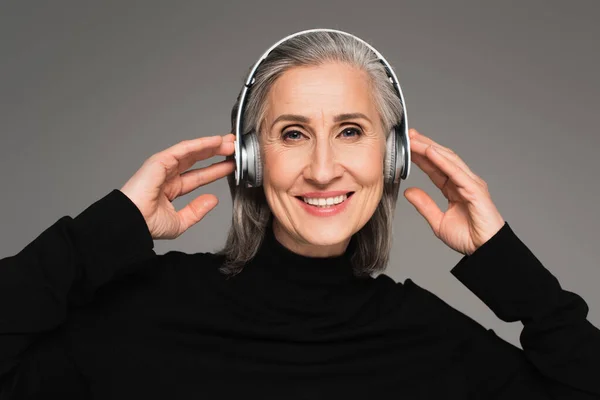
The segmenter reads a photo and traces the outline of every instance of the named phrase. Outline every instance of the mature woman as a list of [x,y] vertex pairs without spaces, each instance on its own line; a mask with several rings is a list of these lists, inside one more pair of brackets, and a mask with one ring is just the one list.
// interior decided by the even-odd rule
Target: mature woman
[[[588,308],[582,297],[564,290],[514,233],[493,204],[485,183],[452,151],[412,129],[409,136],[412,161],[427,174],[448,200],[448,209],[443,213],[423,190],[413,187],[403,192],[440,240],[464,256],[451,272],[506,322],[522,321],[521,351],[410,280],[400,284],[384,274],[392,241],[392,219],[400,182],[384,179],[389,148],[386,143],[405,112],[380,60],[367,45],[343,32],[315,31],[297,35],[280,44],[259,67],[247,99],[243,134],[255,134],[261,171],[260,186],[235,185],[234,134],[186,140],[151,156],[121,189],[112,191],[74,218],[63,216],[17,255],[0,260],[0,398],[202,398],[345,399],[352,398],[461,399],[472,398],[583,399],[600,398],[600,331],[586,319]],[[177,212],[171,202],[176,198],[228,175],[233,199],[233,221],[225,247],[216,253],[153,252],[153,239],[174,239],[203,218],[217,203],[216,196],[203,193]],[[189,170],[197,161],[219,155],[228,159],[197,170]],[[236,128],[240,97],[233,110],[232,132]]]

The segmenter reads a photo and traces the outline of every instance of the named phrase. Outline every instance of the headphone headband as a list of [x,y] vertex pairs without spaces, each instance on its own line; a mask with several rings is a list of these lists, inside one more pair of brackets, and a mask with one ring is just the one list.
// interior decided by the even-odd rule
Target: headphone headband
[[[365,41],[347,32],[333,29],[319,28],[300,31],[289,35],[280,40],[267,49],[254,65],[248,75],[241,93],[236,117],[235,128],[236,141],[235,142],[235,161],[236,165],[235,176],[236,187],[245,178],[242,171],[247,171],[247,166],[242,164],[242,160],[248,160],[241,155],[243,150],[241,146],[243,132],[242,131],[242,124],[245,101],[249,90],[254,83],[255,79],[254,75],[261,64],[275,48],[276,48],[282,43],[294,37],[304,34],[314,32],[332,32],[341,34],[352,37],[365,45],[376,54],[383,66],[389,79],[396,91],[400,99],[402,107],[402,118],[399,127],[403,143],[400,147],[402,151],[400,162],[396,163],[395,169],[394,182],[397,183],[401,178],[406,179],[410,172],[411,161],[410,160],[410,141],[408,133],[408,126],[406,116],[406,110],[404,98],[399,82],[391,66],[383,56],[375,48]],[[400,171],[402,163],[401,161],[405,162],[402,177]]]

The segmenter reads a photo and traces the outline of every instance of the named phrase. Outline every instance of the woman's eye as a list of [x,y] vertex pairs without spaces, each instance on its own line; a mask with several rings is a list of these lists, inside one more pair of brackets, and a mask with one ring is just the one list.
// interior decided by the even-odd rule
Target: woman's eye
[[302,133],[301,133],[298,131],[287,131],[282,136],[284,140],[290,139],[291,140],[297,140],[302,138]]
[[[361,135],[362,133],[361,129],[354,127],[350,127],[343,130],[340,135],[345,138],[353,138]],[[295,141],[300,140],[304,136],[301,132],[292,130],[285,132],[282,136],[283,140],[290,140]]]
[[357,128],[346,128],[342,131],[341,135],[344,137],[354,137],[359,136],[362,132]]

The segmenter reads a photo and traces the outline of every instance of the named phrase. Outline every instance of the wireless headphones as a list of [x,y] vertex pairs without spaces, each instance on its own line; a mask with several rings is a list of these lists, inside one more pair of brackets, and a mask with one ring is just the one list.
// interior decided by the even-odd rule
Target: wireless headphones
[[254,75],[259,66],[276,47],[287,40],[296,36],[312,32],[334,32],[349,36],[363,43],[375,53],[384,67],[389,79],[400,99],[402,108],[402,117],[400,123],[393,127],[386,140],[386,152],[384,166],[384,179],[386,183],[391,184],[397,183],[402,179],[408,179],[411,164],[410,145],[407,123],[405,102],[399,82],[392,68],[382,55],[374,48],[363,40],[346,32],[330,29],[309,29],[292,34],[282,39],[270,47],[259,59],[253,67],[246,80],[240,96],[235,125],[235,133],[236,137],[235,146],[235,182],[237,187],[244,181],[247,187],[257,187],[262,185],[262,162],[260,156],[259,142],[256,132],[252,131],[244,135],[242,125],[245,103],[248,93],[255,81]]

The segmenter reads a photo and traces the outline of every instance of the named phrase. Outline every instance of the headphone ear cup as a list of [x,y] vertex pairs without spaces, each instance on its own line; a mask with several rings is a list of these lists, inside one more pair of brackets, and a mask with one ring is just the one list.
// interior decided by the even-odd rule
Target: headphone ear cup
[[384,162],[384,179],[385,183],[393,183],[394,179],[396,160],[397,155],[396,152],[396,133],[395,128],[392,128],[388,135],[386,142],[386,152]]
[[244,143],[246,151],[248,183],[253,187],[258,187],[262,185],[262,163],[257,134],[253,131],[244,135]]

